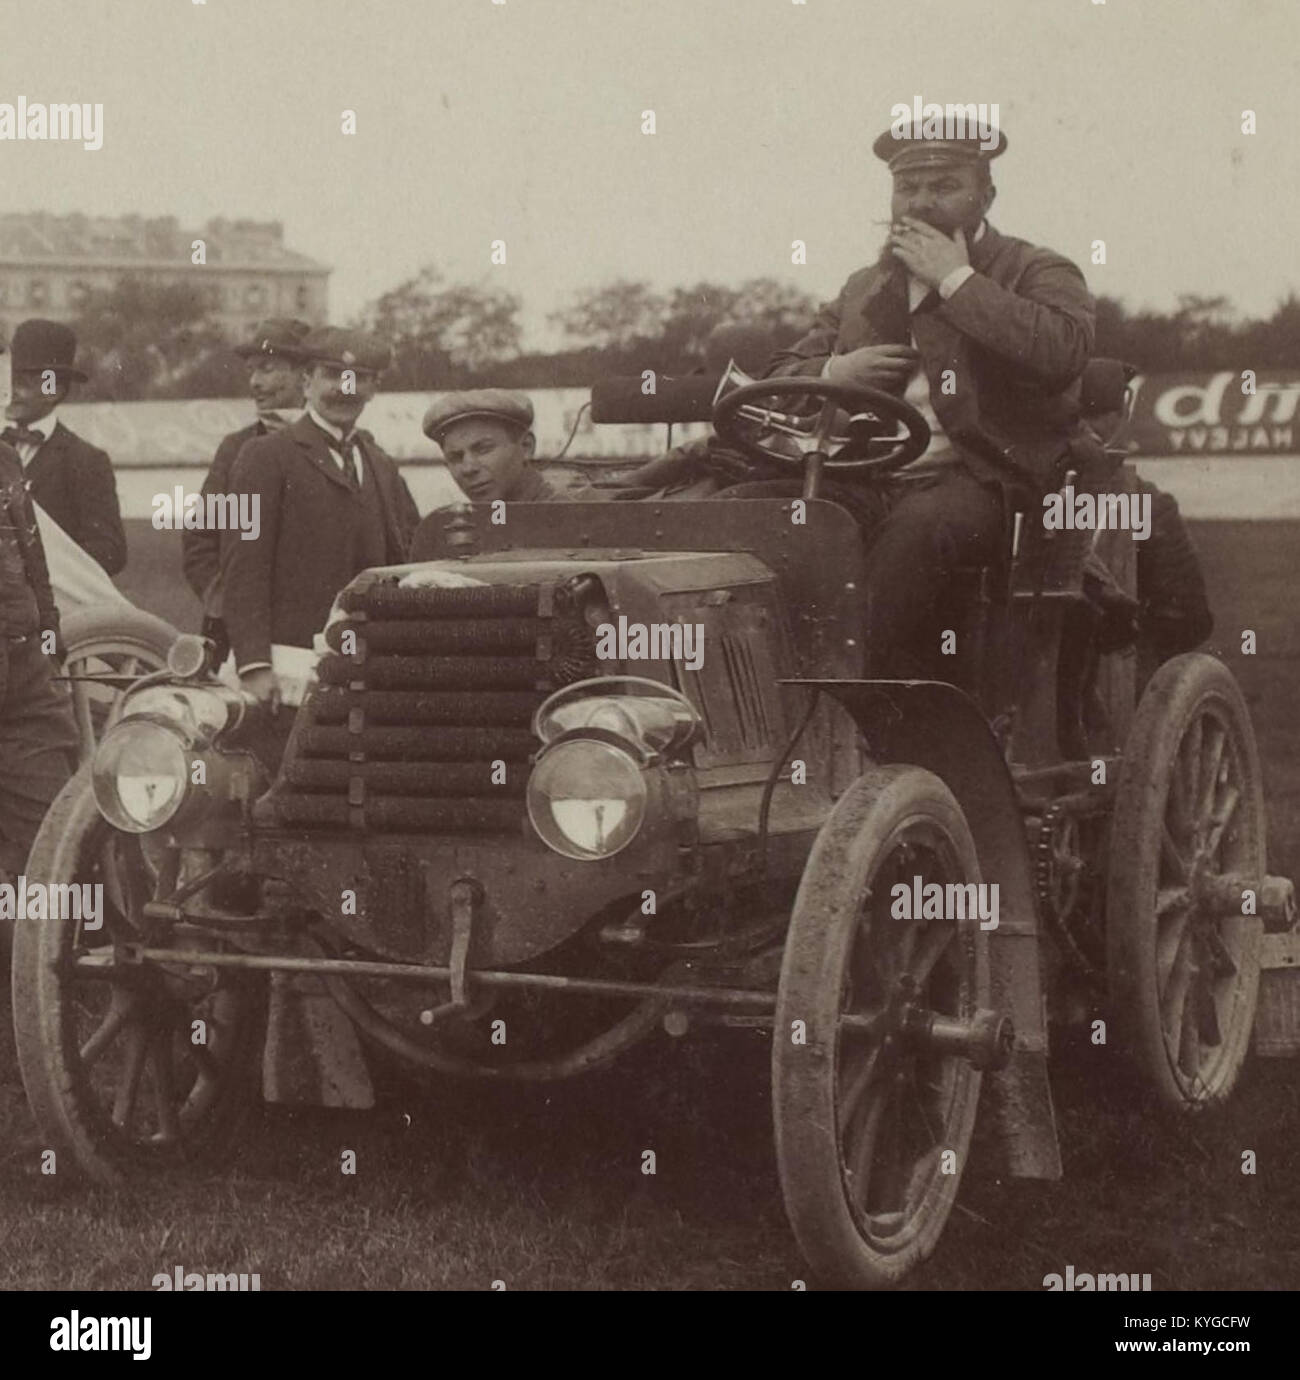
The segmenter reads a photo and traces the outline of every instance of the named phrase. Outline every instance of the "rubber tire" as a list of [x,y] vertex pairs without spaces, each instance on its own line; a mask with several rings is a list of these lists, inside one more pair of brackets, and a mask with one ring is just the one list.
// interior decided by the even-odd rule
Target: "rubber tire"
[[1266,866],[1266,822],[1258,751],[1246,703],[1230,671],[1218,659],[1203,653],[1187,653],[1166,661],[1152,676],[1138,706],[1124,752],[1111,825],[1106,901],[1107,974],[1112,1018],[1122,1056],[1166,1107],[1187,1111],[1223,1101],[1232,1090],[1248,1052],[1258,993],[1261,927],[1258,921],[1242,925],[1242,953],[1231,1029],[1224,1032],[1223,1052],[1201,1095],[1193,1098],[1175,1076],[1165,1046],[1157,998],[1155,894],[1170,777],[1180,744],[1198,711],[1211,704],[1224,714],[1235,734],[1246,784],[1238,815],[1247,832],[1242,845],[1242,869],[1262,876]]
[[[902,1251],[884,1254],[871,1248],[857,1228],[842,1179],[836,1103],[836,1033],[846,958],[862,901],[890,837],[909,819],[926,818],[946,833],[967,880],[981,881],[976,848],[959,804],[939,777],[921,768],[897,765],[871,768],[840,798],[818,835],[801,880],[787,936],[776,1009],[773,1045],[773,1103],[777,1161],[788,1218],[808,1264],[835,1286],[862,1289],[892,1287],[935,1249],[957,1195],[975,1123],[981,1074],[965,1063],[955,1123],[945,1144],[957,1151],[958,1173],[940,1176],[926,1216]],[[969,929],[968,959],[974,1006],[990,1006],[987,936],[975,925]],[[795,1045],[791,1037],[795,1019],[806,1022],[807,1045]]]
[[[136,1174],[152,1173],[179,1160],[202,1161],[225,1154],[260,1093],[261,1052],[265,1034],[266,984],[257,985],[258,996],[238,1035],[237,1072],[206,1117],[205,1137],[182,1148],[134,1146],[118,1137],[105,1136],[81,1102],[75,1050],[71,1058],[64,1021],[66,989],[60,978],[70,933],[68,921],[22,921],[15,926],[11,989],[18,1061],[28,1101],[46,1146],[55,1150],[60,1173],[65,1166],[84,1177],[103,1184],[116,1185]],[[105,826],[94,803],[88,766],[83,766],[56,798],[39,831],[26,867],[29,882],[71,882],[77,877],[81,843],[90,829]]]

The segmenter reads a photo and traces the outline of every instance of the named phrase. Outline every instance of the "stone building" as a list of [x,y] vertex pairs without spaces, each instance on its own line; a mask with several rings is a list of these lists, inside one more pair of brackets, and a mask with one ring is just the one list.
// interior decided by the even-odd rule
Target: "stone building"
[[[8,339],[18,322],[31,316],[73,321],[90,290],[110,288],[125,274],[159,282],[200,281],[206,286],[213,314],[231,340],[246,336],[258,320],[274,316],[294,316],[316,324],[327,320],[329,268],[284,246],[282,223],[213,219],[202,229],[182,231],[174,217],[56,215],[41,213],[0,213],[0,338]],[[193,264],[195,240],[204,241],[205,265]]]

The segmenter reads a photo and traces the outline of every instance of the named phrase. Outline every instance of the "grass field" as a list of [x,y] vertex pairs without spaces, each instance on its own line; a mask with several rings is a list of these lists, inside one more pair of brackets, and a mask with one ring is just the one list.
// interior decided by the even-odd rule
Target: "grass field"
[[[737,1030],[674,1041],[660,1034],[612,1070],[542,1090],[394,1084],[373,1113],[264,1111],[246,1132],[236,1158],[216,1172],[173,1174],[121,1193],[90,1191],[39,1172],[39,1147],[17,1079],[7,1024],[0,1035],[0,1288],[146,1288],[159,1270],[257,1271],[264,1289],[485,1289],[502,1279],[510,1289],[785,1289],[807,1273],[783,1218],[771,1147],[766,1036]],[[1078,1045],[1059,1049],[1053,1083],[1066,1170],[1059,1184],[998,1182],[976,1156],[937,1255],[911,1279],[910,1289],[1041,1289],[1044,1274],[1065,1269],[1152,1273],[1154,1289],[1300,1288],[1300,1070],[1296,1061],[1252,1060],[1229,1107],[1194,1120],[1167,1120],[1126,1087],[1107,1048]],[[1273,871],[1300,874],[1300,753],[1296,744],[1295,674],[1300,668],[1294,525],[1209,523],[1195,526],[1219,622],[1212,644],[1239,676],[1254,716],[1265,767]],[[132,562],[122,586],[138,603],[191,628],[198,612],[178,581],[173,537],[132,523]],[[339,1173],[344,1148],[357,1152],[356,1177]],[[1257,633],[1258,654],[1241,656],[1241,631]],[[656,1175],[640,1173],[645,1149],[656,1151]],[[1246,1150],[1256,1153],[1257,1173],[1240,1172]]]

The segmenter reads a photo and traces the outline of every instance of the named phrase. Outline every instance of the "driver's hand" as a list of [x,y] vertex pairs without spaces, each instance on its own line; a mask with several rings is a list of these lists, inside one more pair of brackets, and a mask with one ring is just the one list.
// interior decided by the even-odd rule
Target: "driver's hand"
[[240,675],[241,688],[254,695],[260,702],[269,704],[273,713],[278,709],[280,697],[279,687],[273,671],[269,668],[258,668]]
[[872,387],[896,393],[902,392],[919,361],[918,351],[908,346],[893,344],[864,346],[840,355],[832,355],[824,368],[822,377],[834,383]]

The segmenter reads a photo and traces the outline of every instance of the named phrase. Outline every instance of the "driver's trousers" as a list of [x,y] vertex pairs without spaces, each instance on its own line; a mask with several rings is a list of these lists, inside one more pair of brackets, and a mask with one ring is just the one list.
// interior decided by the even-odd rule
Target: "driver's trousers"
[[1007,535],[1007,496],[1005,486],[995,481],[980,481],[959,463],[934,480],[897,498],[869,540],[865,564],[867,674],[874,678],[905,679],[934,677],[941,662],[943,633],[951,624],[945,621],[945,596],[950,596],[952,576],[956,569],[997,563]]

